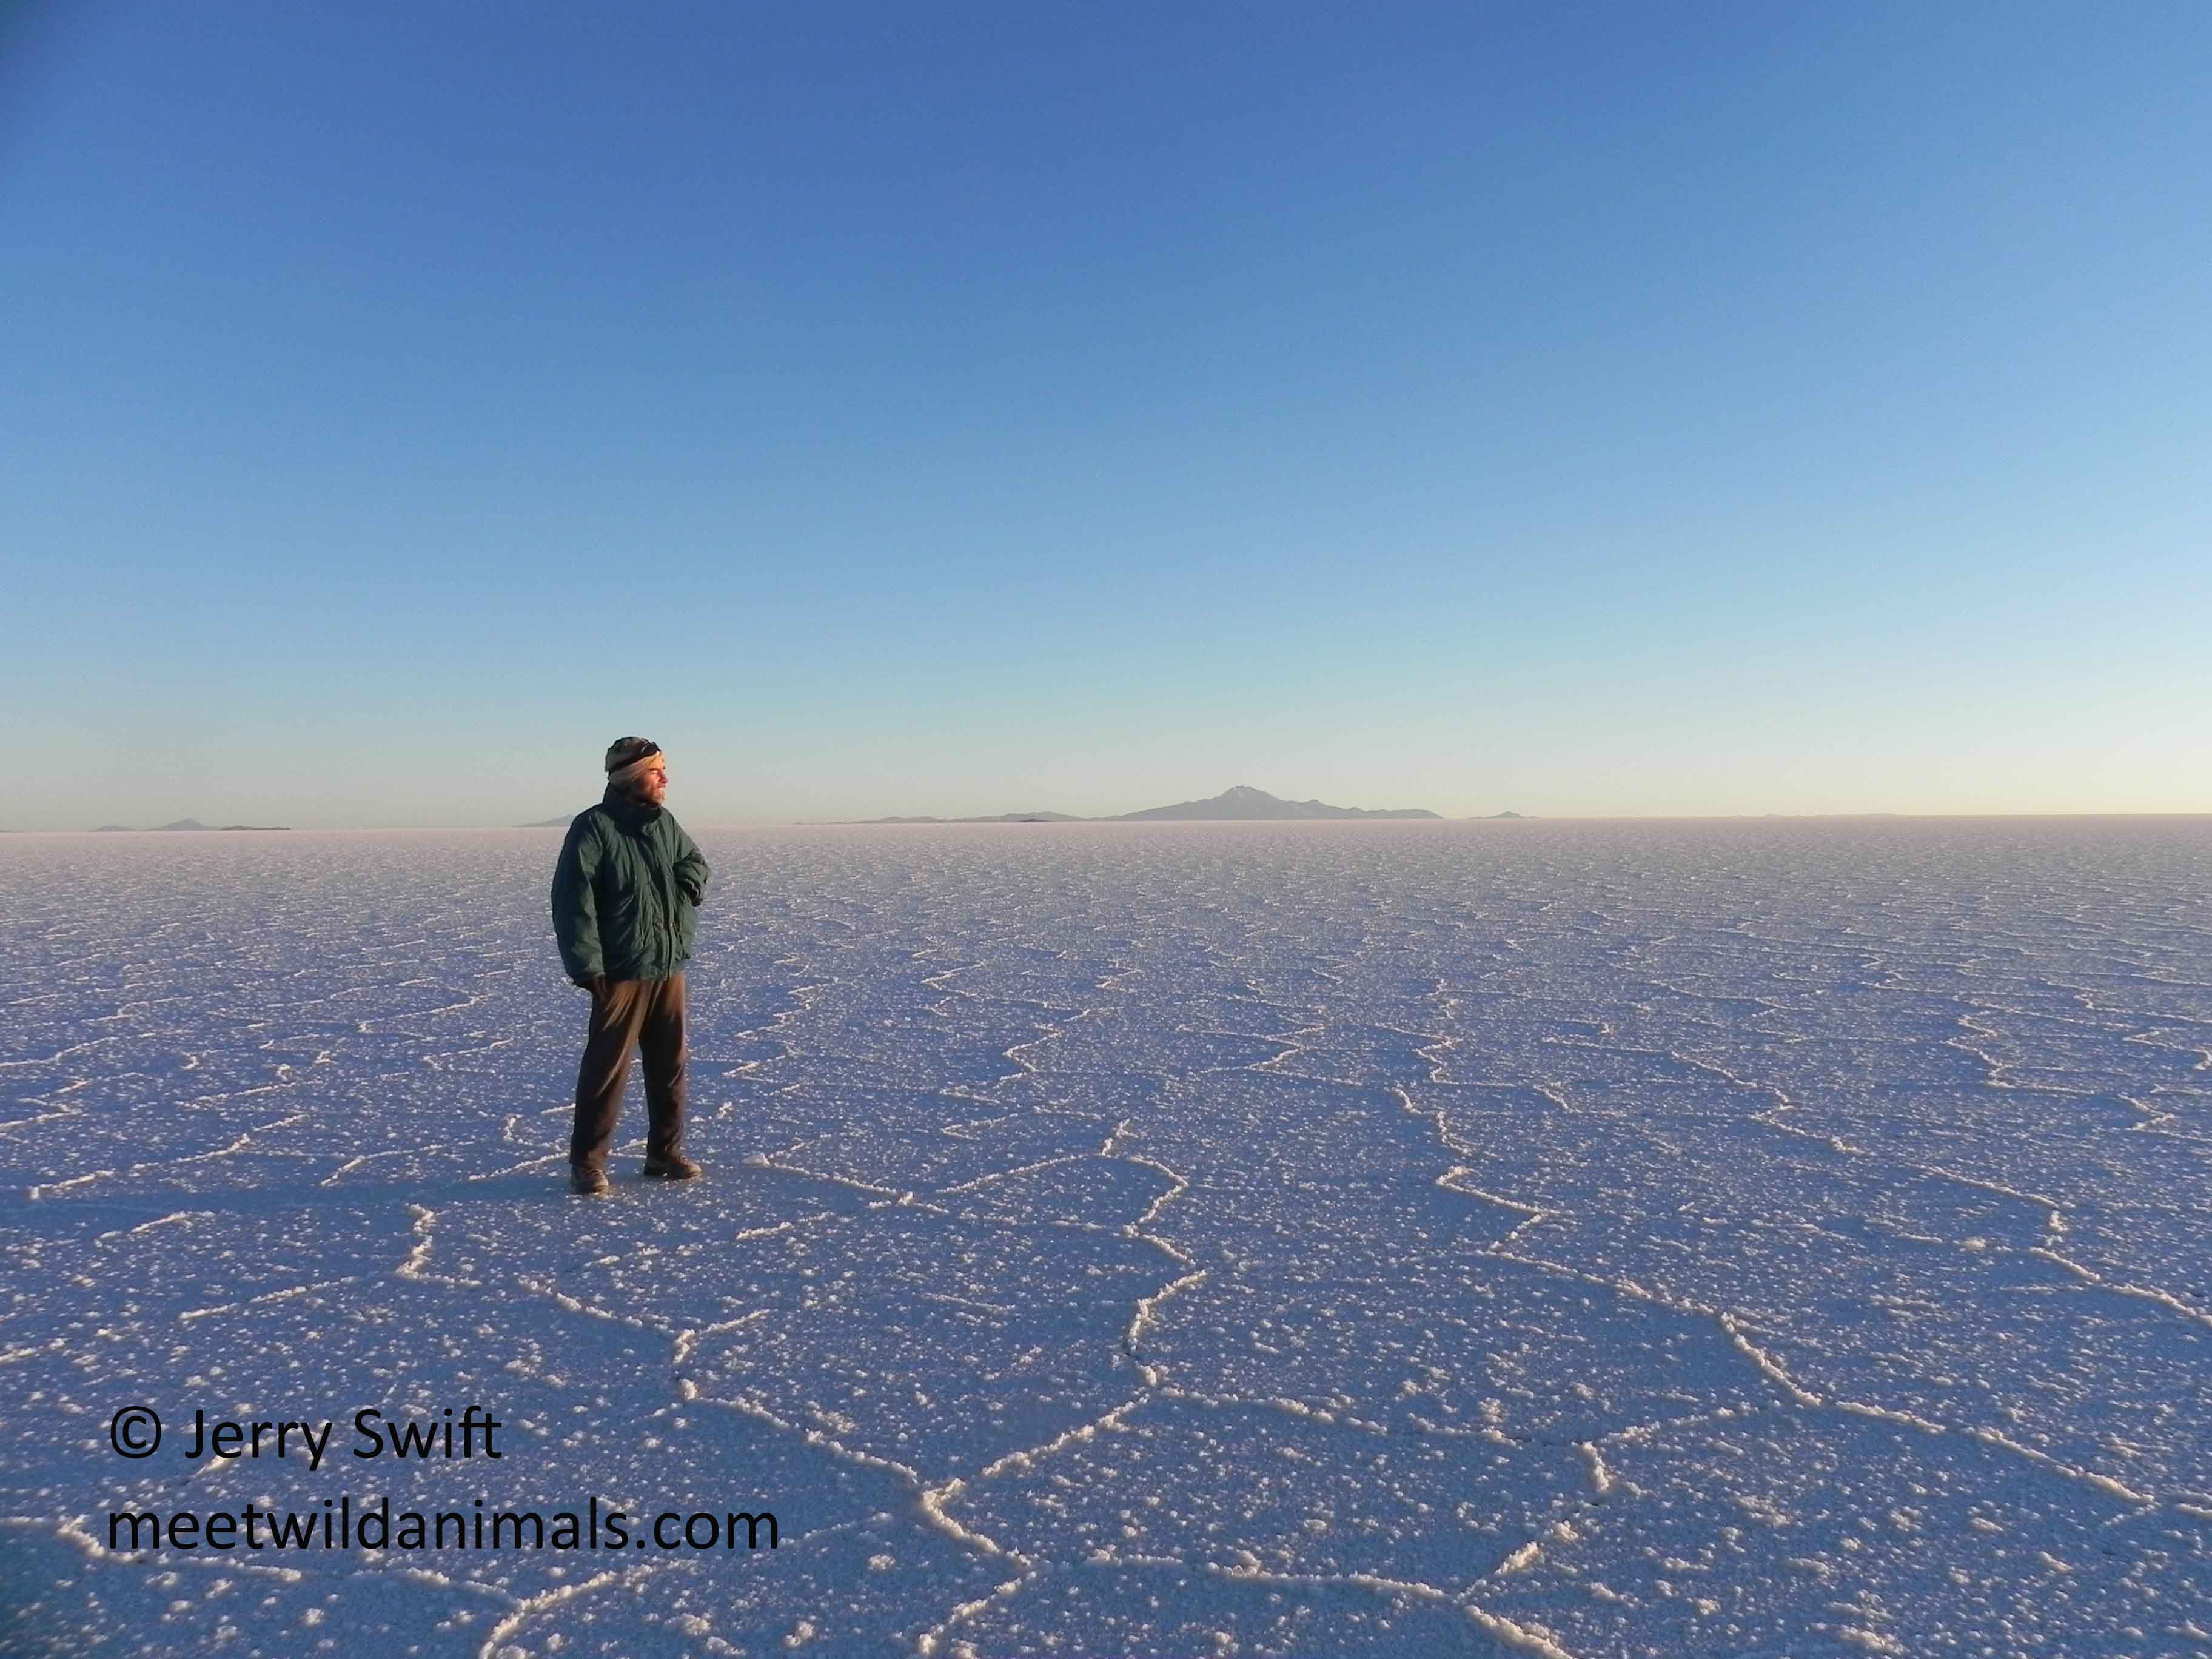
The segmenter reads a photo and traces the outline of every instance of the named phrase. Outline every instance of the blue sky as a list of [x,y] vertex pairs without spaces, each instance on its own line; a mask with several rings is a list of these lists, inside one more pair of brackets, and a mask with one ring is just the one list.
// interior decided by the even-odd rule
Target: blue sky
[[1287,795],[1459,813],[2212,811],[2212,105],[2202,94],[2212,9],[2177,5],[398,5],[99,4],[9,9],[0,51],[0,525],[11,635],[0,717],[0,826],[40,829],[194,817],[315,825],[509,823],[594,799],[605,744],[637,731],[672,752],[672,805],[696,824],[1031,808],[1110,813],[1249,783]]

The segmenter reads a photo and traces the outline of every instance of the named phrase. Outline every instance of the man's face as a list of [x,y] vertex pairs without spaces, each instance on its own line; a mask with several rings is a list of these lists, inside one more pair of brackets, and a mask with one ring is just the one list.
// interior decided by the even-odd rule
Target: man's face
[[658,806],[665,804],[667,784],[667,774],[665,763],[657,760],[639,775],[633,787],[636,798],[645,804]]

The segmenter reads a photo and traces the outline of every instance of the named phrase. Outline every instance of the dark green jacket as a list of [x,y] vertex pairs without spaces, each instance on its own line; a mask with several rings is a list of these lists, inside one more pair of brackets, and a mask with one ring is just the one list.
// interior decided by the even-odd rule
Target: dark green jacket
[[602,975],[612,981],[663,980],[676,975],[692,953],[697,908],[703,897],[710,872],[695,842],[665,809],[640,805],[611,788],[603,801],[572,820],[556,870],[551,890],[552,916],[564,969],[573,981]]

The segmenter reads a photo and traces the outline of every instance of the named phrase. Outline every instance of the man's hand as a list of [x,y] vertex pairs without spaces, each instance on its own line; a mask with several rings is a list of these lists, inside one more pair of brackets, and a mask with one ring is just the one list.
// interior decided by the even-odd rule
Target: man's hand
[[572,981],[580,988],[591,993],[596,1000],[604,999],[609,981],[605,975],[576,977]]

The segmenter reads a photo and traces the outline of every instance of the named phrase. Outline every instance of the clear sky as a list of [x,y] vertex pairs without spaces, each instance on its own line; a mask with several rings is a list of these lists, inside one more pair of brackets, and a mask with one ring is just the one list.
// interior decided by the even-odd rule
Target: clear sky
[[638,732],[671,751],[672,803],[691,824],[1027,809],[1112,813],[1250,784],[1289,796],[1459,813],[2212,811],[2211,6],[2176,4],[1382,3],[172,4],[0,5],[0,827],[243,819],[305,825],[512,823],[595,799],[605,744]]

